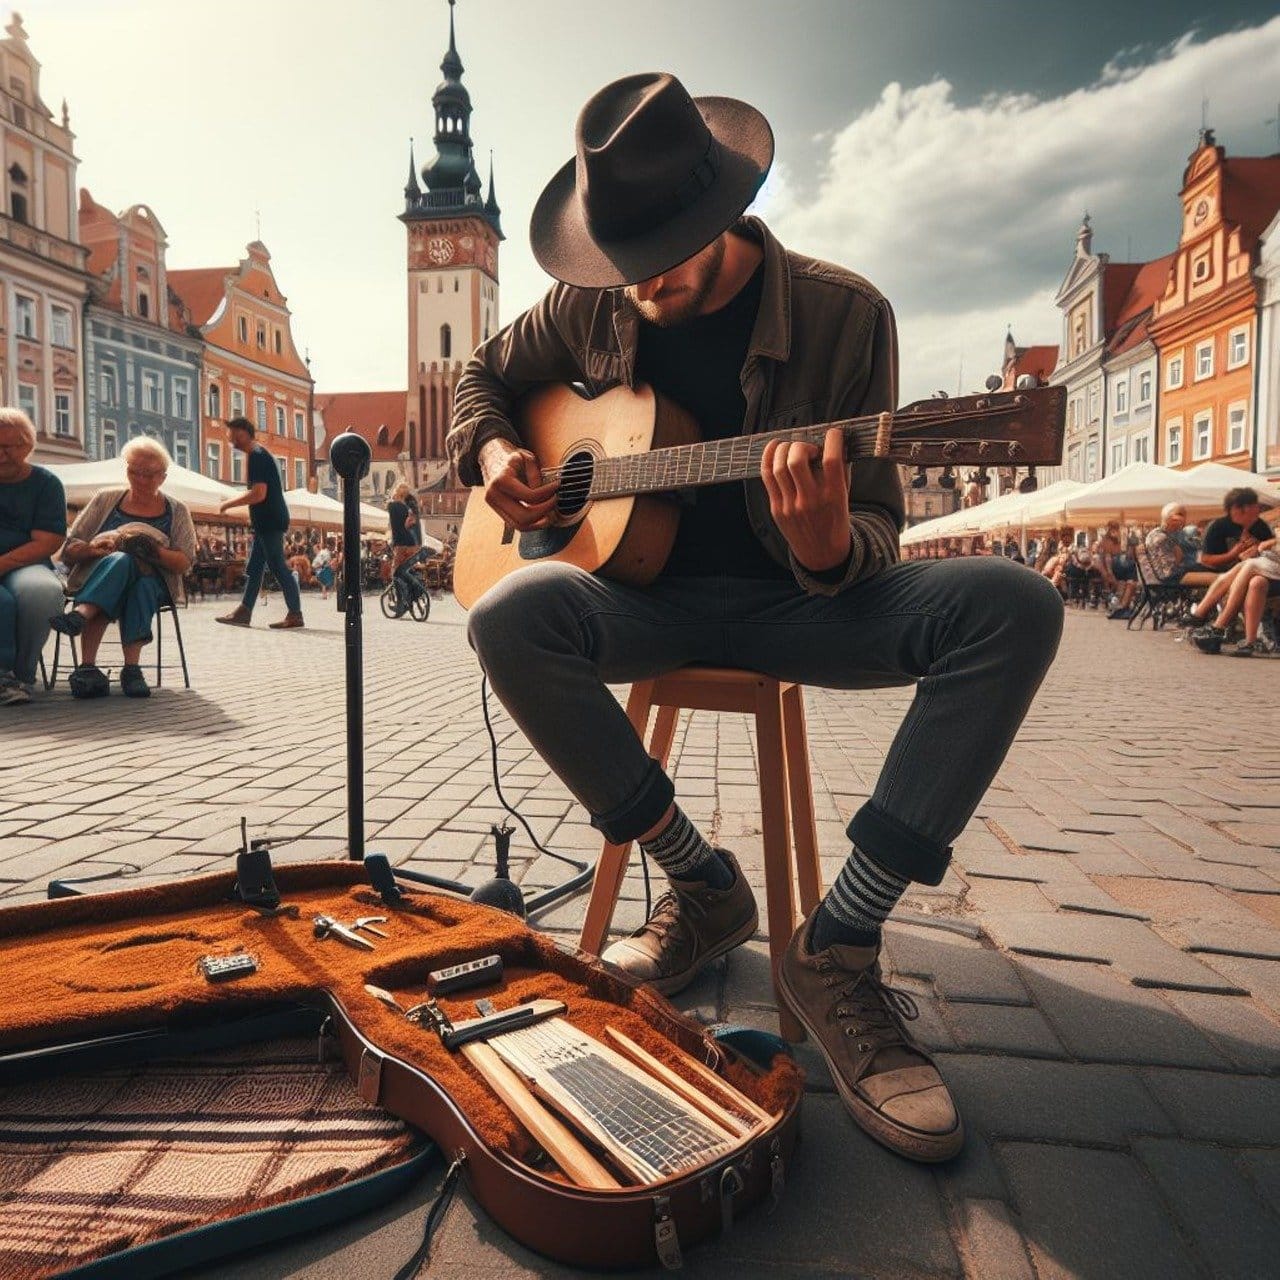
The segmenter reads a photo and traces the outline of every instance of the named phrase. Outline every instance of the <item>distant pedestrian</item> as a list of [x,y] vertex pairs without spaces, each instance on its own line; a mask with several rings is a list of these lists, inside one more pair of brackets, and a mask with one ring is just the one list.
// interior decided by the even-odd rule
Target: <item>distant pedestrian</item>
[[255,441],[255,426],[247,418],[235,417],[227,423],[231,444],[247,455],[247,492],[220,505],[222,513],[238,506],[248,506],[253,533],[252,547],[245,568],[245,582],[242,602],[230,614],[218,617],[218,623],[249,627],[266,567],[270,567],[285,597],[288,612],[281,621],[270,624],[271,629],[296,629],[304,626],[298,583],[285,559],[284,542],[290,521],[279,472],[272,455]]
[[402,564],[416,553],[421,544],[421,536],[416,502],[407,483],[401,482],[394,490],[387,508],[392,538],[393,554],[392,570],[398,570]]

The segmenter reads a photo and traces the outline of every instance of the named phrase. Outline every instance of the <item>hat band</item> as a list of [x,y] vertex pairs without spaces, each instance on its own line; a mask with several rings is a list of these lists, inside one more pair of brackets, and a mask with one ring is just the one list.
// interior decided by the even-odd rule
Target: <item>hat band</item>
[[607,219],[592,216],[588,209],[587,214],[594,235],[602,240],[626,240],[654,229],[694,205],[714,184],[719,175],[721,164],[720,147],[714,135],[708,132],[708,142],[704,153],[687,176],[663,198],[652,200],[637,209],[634,205],[615,209]]

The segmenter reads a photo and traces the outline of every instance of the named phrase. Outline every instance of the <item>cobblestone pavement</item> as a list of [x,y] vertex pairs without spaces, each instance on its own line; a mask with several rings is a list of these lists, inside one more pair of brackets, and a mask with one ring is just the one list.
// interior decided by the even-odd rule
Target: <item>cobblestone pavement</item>
[[[1280,750],[1276,707],[1280,664],[1204,657],[1166,634],[1136,633],[1072,611],[1060,657],[995,784],[956,845],[954,866],[937,890],[914,886],[888,933],[888,958],[957,1097],[970,1133],[963,1156],[941,1170],[916,1166],[881,1151],[846,1119],[813,1050],[798,1049],[809,1074],[803,1141],[782,1206],[687,1258],[691,1276],[1255,1276],[1274,1273],[1280,1233]],[[0,902],[40,898],[51,876],[121,871],[174,875],[225,866],[245,813],[254,831],[292,839],[280,858],[339,856],[346,848],[341,616],[310,599],[306,632],[233,631],[212,625],[213,601],[182,612],[195,688],[165,687],[148,703],[73,704],[64,688],[0,720]],[[438,601],[428,624],[386,621],[366,602],[368,844],[400,863],[475,882],[487,878],[486,831],[502,813],[493,796],[477,678],[456,605]],[[808,691],[814,786],[828,879],[845,856],[843,824],[868,791],[910,694],[900,689],[859,695]],[[745,718],[702,713],[682,721],[672,758],[684,806],[760,880],[761,853],[752,741]],[[390,1277],[415,1247],[434,1180],[371,1217],[208,1273],[226,1277]],[[502,715],[495,717],[506,789],[550,848],[582,857],[598,849],[595,833]],[[461,1196],[438,1237],[431,1273],[444,1276],[567,1275],[512,1243]],[[764,938],[755,939],[705,976],[680,1002],[698,1017],[776,1027]],[[551,859],[531,856],[521,835],[515,869],[528,886],[562,879]],[[633,927],[644,910],[639,877],[630,876],[616,924]],[[545,927],[574,931],[584,909],[581,897],[544,916]]]

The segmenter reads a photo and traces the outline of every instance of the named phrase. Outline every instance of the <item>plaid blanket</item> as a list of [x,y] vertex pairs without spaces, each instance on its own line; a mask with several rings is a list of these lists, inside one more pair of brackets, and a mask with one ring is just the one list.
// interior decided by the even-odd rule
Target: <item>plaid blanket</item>
[[292,1038],[236,1047],[192,1059],[156,1059],[143,1064],[0,1088],[0,1279],[33,1280],[178,1232],[334,1187],[410,1158],[425,1140],[401,1121],[359,1099],[340,1061],[318,1063],[315,1038]]

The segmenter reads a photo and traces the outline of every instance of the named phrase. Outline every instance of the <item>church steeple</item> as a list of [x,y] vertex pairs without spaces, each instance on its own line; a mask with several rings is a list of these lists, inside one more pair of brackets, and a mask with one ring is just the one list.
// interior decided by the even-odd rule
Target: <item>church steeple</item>
[[497,232],[500,239],[505,239],[500,227],[500,208],[497,201],[494,176],[493,155],[491,150],[489,167],[488,194],[485,204],[485,212]]
[[422,193],[417,180],[414,154],[413,139],[410,137],[410,152],[408,178],[405,188],[406,206],[410,205]]

